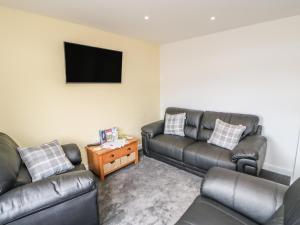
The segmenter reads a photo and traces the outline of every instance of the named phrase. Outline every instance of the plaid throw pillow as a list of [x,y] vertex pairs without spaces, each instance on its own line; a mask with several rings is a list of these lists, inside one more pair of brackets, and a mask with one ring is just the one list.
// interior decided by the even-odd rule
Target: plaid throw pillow
[[167,114],[166,113],[165,120],[164,134],[168,134],[181,136],[185,136],[184,132],[184,128],[186,116],[186,113],[181,113],[177,114],[173,114],[175,115]]
[[233,150],[239,142],[242,135],[246,128],[246,126],[240,125],[233,125],[226,123],[219,119],[216,120],[215,128],[211,136],[207,142],[230,150]]
[[33,182],[40,180],[49,176],[62,173],[74,168],[71,162],[69,161],[60,145],[57,140],[41,145],[38,147],[32,147],[26,148],[18,147],[18,151],[30,174]]

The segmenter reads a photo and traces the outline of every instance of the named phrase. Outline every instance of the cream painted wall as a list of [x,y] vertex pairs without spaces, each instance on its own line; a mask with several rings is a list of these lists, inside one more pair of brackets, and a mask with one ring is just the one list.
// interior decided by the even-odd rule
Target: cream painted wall
[[[19,11],[0,7],[0,103],[1,107],[0,114],[0,131],[8,133],[20,144],[24,146],[36,145],[50,140],[57,139],[62,143],[75,142],[83,149],[84,145],[98,140],[98,129],[117,126],[129,134],[139,136],[141,126],[159,118],[159,46],[79,25],[53,19]],[[67,41],[123,51],[123,71],[121,84],[65,84],[64,54],[63,41]],[[83,154],[85,159],[84,149]]]
[[297,146],[297,140],[300,122],[300,16],[274,21],[255,25],[182,41],[161,46],[161,114],[167,106],[175,106],[206,110],[210,110],[256,114],[260,116],[264,129],[263,134],[268,137],[269,143],[265,166],[265,168],[285,174],[291,175]]

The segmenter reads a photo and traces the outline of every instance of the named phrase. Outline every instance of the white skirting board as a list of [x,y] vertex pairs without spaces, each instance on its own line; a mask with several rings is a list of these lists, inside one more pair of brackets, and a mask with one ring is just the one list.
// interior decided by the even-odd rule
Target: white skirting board
[[293,173],[293,171],[282,167],[276,166],[266,163],[264,163],[263,168],[263,169],[274,172],[280,174],[284,175],[289,176],[291,177]]

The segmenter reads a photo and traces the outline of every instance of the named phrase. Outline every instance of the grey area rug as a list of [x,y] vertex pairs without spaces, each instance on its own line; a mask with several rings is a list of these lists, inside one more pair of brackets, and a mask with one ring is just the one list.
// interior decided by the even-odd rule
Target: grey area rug
[[200,187],[202,178],[151,158],[146,157],[142,157],[140,164],[129,166],[108,176],[104,182],[100,182],[99,187],[99,196],[100,216],[101,224],[106,225],[172,225],[176,223],[200,192]]

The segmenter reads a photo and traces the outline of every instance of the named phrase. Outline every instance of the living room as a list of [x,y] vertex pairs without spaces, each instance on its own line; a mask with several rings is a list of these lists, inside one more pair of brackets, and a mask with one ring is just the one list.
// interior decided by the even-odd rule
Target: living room
[[[1,104],[0,157],[0,224],[51,224],[122,225],[253,224],[299,224],[300,194],[300,156],[299,152],[300,120],[299,90],[300,76],[300,2],[296,0],[238,1],[234,0],[216,1],[174,1],[168,0],[159,2],[130,0],[126,1],[34,1],[0,0],[0,100]],[[118,64],[117,80],[103,80],[112,77],[111,73],[94,74],[98,80],[86,80],[91,70],[87,58],[88,51],[100,54],[111,53]],[[62,163],[68,168],[42,175],[39,167],[53,149],[63,156]],[[104,147],[98,131],[117,127],[121,148]],[[238,139],[232,146],[218,140],[217,123],[225,129],[240,130]],[[33,160],[29,157],[30,152],[44,152],[45,157]],[[79,73],[81,65],[85,66],[86,73]],[[86,53],[73,56],[76,49]],[[82,80],[73,80],[75,72]],[[181,128],[174,128],[174,123],[179,123]]]

